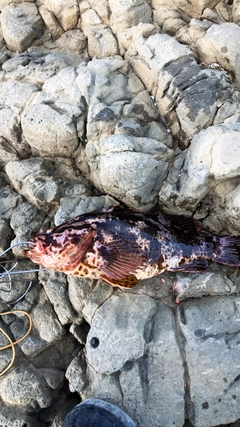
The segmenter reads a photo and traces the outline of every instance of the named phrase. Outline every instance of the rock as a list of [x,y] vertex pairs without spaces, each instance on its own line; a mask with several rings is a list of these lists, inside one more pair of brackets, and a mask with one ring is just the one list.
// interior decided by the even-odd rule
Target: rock
[[232,11],[230,5],[225,3],[225,2],[220,1],[215,7],[215,9],[219,17],[222,22],[229,22],[231,21],[231,17]]
[[141,0],[137,3],[132,0],[128,2],[119,3],[115,0],[109,0],[109,5],[112,13],[111,20],[112,20],[111,25],[114,33],[116,33],[120,30],[138,25],[140,23],[152,23],[152,11],[147,1]]
[[233,1],[232,12],[233,22],[238,25],[239,25],[240,19],[240,4],[239,0],[235,0]]
[[36,328],[37,328],[40,338],[44,340],[45,342],[50,344],[60,339],[64,336],[65,332],[63,328],[57,319],[52,306],[46,296],[44,292],[40,292],[38,304],[37,306],[33,308],[32,313],[33,320]]
[[56,45],[61,48],[69,50],[74,53],[78,55],[81,55],[81,57],[88,57],[87,46],[87,39],[83,32],[79,29],[74,29],[63,33],[56,41]]
[[[113,295],[98,309],[93,317],[90,331],[87,338],[86,351],[87,349],[87,362],[98,372],[111,374],[123,368],[126,362],[130,360],[136,360],[140,358],[144,355],[144,331],[149,329],[151,320],[155,311],[155,305],[149,297],[142,298],[132,295],[126,295]],[[141,300],[141,311],[145,316],[139,318],[139,306]],[[112,325],[110,329],[108,325]]]
[[62,159],[44,159],[36,157],[35,158],[19,161],[15,161],[9,162],[6,166],[6,172],[12,184],[18,191],[26,196],[31,203],[41,208],[44,206],[50,208],[56,208],[61,196],[74,196],[80,194],[86,197],[89,193],[89,185],[83,177],[79,176],[79,173],[74,174],[73,166],[73,162]]
[[[133,207],[141,207],[147,209],[155,205],[157,192],[168,171],[168,163],[172,157],[171,144],[171,139],[164,125],[159,125],[159,116],[151,98],[135,74],[125,68],[126,64],[119,56],[114,58],[101,60],[96,59],[78,68],[76,82],[81,93],[89,105],[87,133],[87,143],[84,151],[82,148],[77,158],[77,164],[80,169],[93,183],[100,191],[107,193]],[[122,99],[127,99],[127,103],[122,104]],[[94,83],[93,90],[90,83]]]
[[228,71],[233,74],[236,82],[236,86],[239,90],[240,85],[239,58],[234,49],[236,42],[239,38],[240,32],[239,26],[233,23],[224,23],[220,25],[213,25],[209,28],[204,36],[198,40],[195,46],[200,60],[208,64],[215,62],[219,63],[222,67]]
[[21,427],[25,424],[28,427],[43,427],[42,423],[33,416],[27,415],[25,415],[20,412],[15,408],[9,408],[8,406],[1,402],[0,407],[0,423],[3,425],[10,426],[15,424],[16,427]]
[[[230,119],[226,119],[224,124],[213,126],[201,131],[193,139],[185,157],[179,158],[178,171],[175,182],[173,175],[169,175],[168,183],[161,188],[160,195],[160,199],[162,203],[166,204],[166,200],[172,200],[171,204],[175,205],[177,209],[184,209],[185,211],[192,212],[200,201],[216,186],[222,183],[228,185],[229,180],[234,180],[239,175],[239,166],[237,153],[239,144],[239,125],[235,116]],[[229,187],[225,192],[229,192]]]
[[113,292],[113,288],[107,284],[103,282],[99,281],[98,280],[96,285],[90,294],[90,295],[85,298],[84,305],[82,312],[82,313],[84,317],[88,323],[91,323],[93,317],[97,309],[111,296]]
[[51,36],[54,41],[63,34],[63,30],[61,26],[59,24],[54,14],[48,10],[45,6],[41,5],[38,9],[40,15]]
[[[19,242],[23,241],[27,241],[34,234],[38,232],[44,222],[44,217],[42,213],[33,205],[29,203],[22,203],[19,208],[15,210],[15,211],[12,215],[10,224],[12,229],[13,229],[16,236],[16,238],[12,241],[12,245]],[[20,246],[13,249],[13,253],[17,256],[22,256],[22,251],[23,247]]]
[[66,3],[64,0],[58,1],[60,0],[43,0],[42,2],[47,9],[52,12],[53,12],[63,29],[66,31],[70,30],[76,27],[79,17],[79,11],[78,4],[76,0],[71,0]]
[[[53,157],[57,156],[70,157],[76,149],[78,145],[78,141],[75,124],[72,121],[66,114],[62,114],[45,104],[36,104],[28,107],[22,119],[23,134],[28,144],[39,152]],[[44,128],[42,127],[44,122]]]
[[[121,134],[117,134],[112,136],[100,138],[99,144],[89,142],[86,148],[87,159],[91,169],[91,178],[97,187],[129,205],[135,207],[140,207],[146,210],[155,204],[157,192],[166,176],[168,168],[168,161],[171,159],[172,151],[158,141],[145,138],[137,138],[133,136]],[[115,168],[110,167],[113,163]],[[99,153],[101,156],[99,160]]]
[[13,143],[17,151],[20,145],[21,126],[20,119],[20,114],[25,106],[26,104],[37,90],[37,87],[31,84],[23,82],[19,82],[14,80],[2,82],[0,84],[1,109],[0,112],[0,121],[1,135],[7,140]]
[[12,215],[15,210],[20,204],[22,200],[21,196],[15,192],[9,187],[6,187],[0,190],[0,192],[1,205],[0,206],[0,217],[4,218],[5,219],[10,219]]
[[[58,342],[62,340],[66,331],[63,328],[59,322],[54,311],[43,290],[35,283],[28,293],[28,297],[14,305],[14,309],[27,311],[31,315],[33,323],[33,328],[30,334],[22,341],[18,344],[26,358],[32,358],[52,346],[58,344]],[[29,321],[27,317],[28,316],[18,315],[11,321],[10,327],[13,337],[17,340],[25,334],[29,326]]]
[[176,280],[174,286],[174,290],[176,294],[176,302],[179,302],[185,299],[190,298],[195,298],[210,295],[228,295],[236,293],[236,286],[232,278],[227,274],[226,269],[222,271],[218,272],[216,268],[212,268],[208,267],[207,271],[201,274],[191,275],[191,277],[184,275],[176,274]]
[[4,251],[10,246],[10,242],[12,233],[12,231],[9,225],[8,221],[7,221],[4,219],[0,219],[0,254]]
[[200,66],[195,61],[190,50],[185,46],[181,45],[173,38],[164,34],[157,34],[146,39],[139,37],[131,44],[126,54],[127,58],[148,89],[155,97],[160,114],[163,115],[174,136],[178,139],[181,145],[185,148],[189,143],[190,139],[202,129],[211,124],[217,111],[218,105],[224,102],[230,95],[230,87],[225,73],[220,71],[211,70],[202,70]]
[[0,137],[0,169],[3,169],[6,163],[7,163],[10,161],[19,160],[19,156],[17,152],[13,146],[6,140],[4,138]]
[[[173,425],[173,423],[180,426],[184,424],[183,395],[182,364],[177,345],[175,335],[171,331],[173,317],[170,309],[162,304],[157,305],[147,297],[120,293],[116,295],[112,295],[97,311],[93,318],[91,327],[87,340],[87,359],[90,366],[86,369],[82,368],[78,378],[82,377],[83,384],[76,386],[81,388],[85,398],[92,396],[112,401],[119,406],[124,408],[134,421],[144,426]],[[157,410],[155,404],[156,398],[162,402],[161,411]],[[172,391],[174,383],[174,400],[169,399],[170,393],[166,393],[168,389]],[[112,377],[111,384],[112,393],[109,397],[107,385]],[[91,377],[91,389],[87,384]],[[115,325],[110,330],[109,325]],[[115,310],[110,309],[114,304]],[[174,371],[170,368],[174,364]],[[117,395],[121,389],[121,396]]]
[[153,11],[154,21],[157,22],[162,28],[164,33],[166,33],[170,35],[175,35],[178,30],[184,26],[186,26],[186,22],[182,19],[181,13],[175,10],[172,10],[169,8],[160,7]]
[[[109,196],[88,196],[84,195],[84,197],[77,197],[76,193],[71,197],[72,194],[67,194],[68,197],[61,198],[60,202],[60,206],[55,216],[55,224],[59,225],[75,217],[83,214],[92,212],[95,210],[100,210],[107,207],[113,206],[119,203]],[[74,189],[76,189],[76,185]]]
[[95,57],[102,58],[113,55],[118,55],[118,45],[116,40],[110,28],[102,21],[97,13],[92,9],[88,9],[81,14],[82,29],[88,41],[88,50],[90,57]]
[[53,271],[42,271],[39,275],[39,279],[41,284],[42,284],[47,295],[54,308],[54,310],[58,317],[58,319],[63,326],[67,324],[72,323],[75,317],[75,314],[68,300],[67,293],[68,289],[66,276],[62,273],[60,273]]
[[82,310],[84,306],[84,301],[90,294],[96,285],[96,281],[94,280],[70,276],[67,278],[68,282],[68,297],[70,302],[72,306],[75,311],[75,314],[81,319],[83,318],[82,311]]
[[1,15],[1,22],[3,34],[5,40],[9,49],[13,51],[22,52],[28,48],[32,44],[33,40],[42,36],[44,29],[43,22],[38,14],[38,10],[35,4],[26,2],[22,2],[24,3],[18,4],[12,3],[3,8]]
[[193,409],[189,416],[194,426],[199,427],[210,425],[228,424],[240,418],[238,401],[239,397],[239,372],[238,368],[239,338],[239,298],[235,296],[230,296],[226,298],[220,297],[205,298],[193,301],[186,302],[181,304],[178,309],[178,321],[185,339],[184,349],[188,373],[191,379],[190,384],[190,397]]
[[27,56],[26,53],[19,54],[17,57],[14,57],[5,62],[2,67],[4,72],[4,76],[11,80],[24,80],[35,85],[40,88],[43,86],[47,79],[51,77],[61,69],[68,67],[69,65],[68,61],[71,62],[71,58],[66,55],[54,52],[54,54],[44,52],[32,51],[29,47]]
[[[40,377],[35,367],[27,362],[21,362],[4,377],[1,379],[0,388],[1,397],[4,403],[17,407],[24,413],[39,412],[40,409],[48,407],[52,401],[51,395],[45,382]],[[31,382],[29,382],[28,378],[31,378]]]
[[204,35],[208,29],[209,28],[211,27],[212,23],[206,20],[202,21],[194,18],[189,22],[188,26],[185,26],[179,29],[176,35],[176,38],[180,43],[192,46],[195,46],[196,41]]

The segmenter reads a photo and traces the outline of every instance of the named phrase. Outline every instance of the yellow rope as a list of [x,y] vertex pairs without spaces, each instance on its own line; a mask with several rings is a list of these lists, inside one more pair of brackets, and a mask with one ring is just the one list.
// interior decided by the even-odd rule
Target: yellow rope
[[12,358],[9,364],[0,374],[1,377],[4,374],[10,369],[14,362],[15,358],[15,350],[14,346],[26,338],[29,334],[32,328],[32,318],[30,314],[23,310],[14,310],[12,311],[4,312],[0,312],[0,316],[11,314],[19,313],[23,314],[27,316],[29,320],[29,326],[28,330],[24,336],[13,342],[7,333],[1,328],[0,327],[0,332],[2,332],[4,336],[8,339],[9,343],[7,345],[0,347],[0,351],[11,347],[12,349]]

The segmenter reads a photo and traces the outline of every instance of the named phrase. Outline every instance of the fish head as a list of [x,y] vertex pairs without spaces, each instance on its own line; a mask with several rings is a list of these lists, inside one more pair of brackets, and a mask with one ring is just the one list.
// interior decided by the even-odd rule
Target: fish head
[[32,260],[32,262],[36,263],[44,267],[64,272],[69,273],[75,269],[83,259],[94,235],[89,228],[84,228],[80,230],[71,229],[60,232],[52,230],[45,233],[42,233],[34,237],[29,240],[29,248],[23,251],[24,255]]

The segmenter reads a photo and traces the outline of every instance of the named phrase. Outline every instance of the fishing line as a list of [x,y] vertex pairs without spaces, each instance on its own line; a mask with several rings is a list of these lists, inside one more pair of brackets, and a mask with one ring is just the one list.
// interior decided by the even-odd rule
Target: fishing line
[[14,346],[22,341],[30,334],[32,327],[32,319],[31,315],[27,312],[23,310],[11,310],[13,311],[0,312],[0,316],[19,313],[27,316],[29,320],[29,327],[26,333],[20,338],[15,341],[12,341],[12,340],[8,334],[0,327],[0,332],[2,332],[4,336],[8,339],[9,343],[1,347],[0,346],[0,351],[7,349],[11,347],[12,349],[12,357],[10,363],[3,370],[0,374],[0,376],[4,375],[12,366],[14,362],[16,354],[15,348]]

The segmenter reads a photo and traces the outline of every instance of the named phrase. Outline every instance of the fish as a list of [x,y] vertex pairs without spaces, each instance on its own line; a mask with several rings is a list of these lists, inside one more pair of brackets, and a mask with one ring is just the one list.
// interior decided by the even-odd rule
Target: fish
[[240,266],[240,235],[236,234],[219,236],[214,235],[202,230],[201,222],[192,217],[185,215],[163,215],[159,213],[144,213],[116,206],[97,211],[81,215],[36,236],[30,239],[29,248],[23,251],[24,255],[41,266],[74,276],[102,280],[110,285],[122,288],[131,288],[135,286],[141,281],[155,276],[164,272],[183,272],[194,273],[203,271],[207,268],[209,260],[230,266]]

